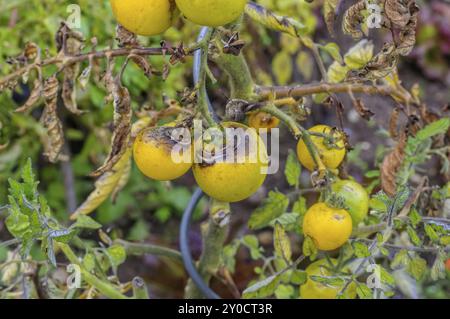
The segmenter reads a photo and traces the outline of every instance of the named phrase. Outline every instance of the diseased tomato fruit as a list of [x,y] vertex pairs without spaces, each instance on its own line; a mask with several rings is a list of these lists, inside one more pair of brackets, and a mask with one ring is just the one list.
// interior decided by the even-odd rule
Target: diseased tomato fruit
[[[220,201],[227,202],[235,202],[243,200],[249,197],[257,191],[265,180],[268,163],[267,151],[263,141],[258,135],[255,130],[249,128],[243,124],[231,122],[226,122],[221,124],[225,128],[236,128],[239,130],[233,130],[236,137],[229,140],[236,140],[235,145],[224,143],[225,147],[220,147],[216,150],[208,150],[211,145],[212,143],[203,141],[203,153],[198,155],[196,149],[196,162],[202,157],[202,162],[193,164],[193,173],[197,183],[204,192],[211,197]],[[209,155],[205,157],[206,149]],[[231,130],[226,130],[228,135]],[[200,142],[196,141],[197,146]],[[254,147],[245,147],[251,145]],[[227,154],[231,154],[229,158]]]
[[[325,125],[317,125],[308,130],[310,133],[326,134],[331,135],[336,140],[332,143],[323,137],[319,136],[311,136],[311,139],[317,150],[323,163],[327,168],[334,169],[338,167],[342,162],[346,154],[345,143],[342,134]],[[301,139],[297,146],[297,155],[300,161],[308,170],[312,171],[316,169],[315,163],[304,141]]]
[[261,129],[266,129],[269,131],[273,128],[275,128],[279,126],[280,120],[276,117],[264,112],[252,112],[248,118],[248,122],[249,126],[258,130]]
[[[340,284],[335,286],[331,286],[320,283],[311,279],[311,276],[321,276],[325,277],[334,275],[331,270],[329,262],[325,259],[321,259],[309,265],[305,270],[308,276],[306,283],[300,287],[300,297],[304,299],[335,299],[341,291],[345,286],[345,281]],[[354,299],[356,296],[356,284],[353,282],[348,285],[343,295],[349,299]],[[336,259],[330,259],[334,266],[338,263]],[[344,273],[350,273],[349,269],[344,269]]]
[[200,25],[214,27],[221,26],[232,22],[238,18],[243,13],[247,0],[176,0],[176,4],[185,17],[189,20]]
[[343,199],[343,203],[352,217],[353,225],[357,226],[360,222],[364,220],[368,213],[369,209],[369,196],[364,188],[358,183],[354,181],[350,180],[338,180],[332,184],[332,190],[335,194]]
[[[154,127],[143,130],[137,137],[134,143],[133,148],[134,161],[142,173],[148,177],[156,180],[167,181],[178,178],[185,174],[192,166],[192,149],[189,136],[188,141],[183,141],[182,136],[182,132],[187,129],[163,126],[161,127]],[[182,130],[175,134],[173,130]],[[180,138],[179,142],[173,137]],[[187,139],[187,134],[184,135]]]
[[327,251],[336,249],[343,245],[350,237],[352,230],[352,220],[350,215],[347,211],[330,207],[324,203],[316,203],[308,209],[303,220],[303,233],[308,236],[311,237],[314,242],[316,247],[321,250]]
[[176,5],[173,0],[110,0],[113,12],[118,22],[128,30],[136,34],[146,36],[158,35],[166,31],[172,24],[177,15]]

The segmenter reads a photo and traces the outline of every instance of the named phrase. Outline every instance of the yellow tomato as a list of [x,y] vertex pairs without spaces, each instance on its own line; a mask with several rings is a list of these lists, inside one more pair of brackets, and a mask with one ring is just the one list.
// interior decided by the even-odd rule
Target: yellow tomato
[[176,0],[176,4],[180,10],[187,19],[197,24],[205,26],[215,27],[224,25],[234,21],[243,13],[247,0]]
[[275,128],[279,126],[280,120],[276,117],[264,112],[254,112],[249,116],[248,121],[249,126],[258,130],[261,129],[266,129],[269,131],[273,128]]
[[143,130],[137,137],[134,143],[133,148],[134,161],[142,173],[148,177],[156,180],[165,181],[173,180],[185,174],[192,166],[192,156],[191,145],[186,143],[179,143],[171,139],[172,132],[176,128],[168,127],[154,127]]
[[[305,270],[308,276],[307,282],[300,287],[300,297],[304,299],[335,299],[344,287],[345,283],[343,282],[342,284],[334,286],[329,286],[318,282],[311,279],[311,276],[321,276],[325,277],[333,275],[330,265],[326,259],[321,259],[309,265]],[[353,282],[348,286],[344,292],[345,296],[350,299],[354,299],[356,296],[356,284]],[[330,259],[334,266],[338,263],[336,259]],[[349,272],[344,270],[344,272]]]
[[318,249],[326,251],[337,249],[345,243],[350,237],[352,230],[352,220],[350,215],[347,211],[330,207],[324,203],[316,203],[308,209],[303,220],[303,234],[311,237]]
[[[243,200],[249,197],[258,190],[265,180],[268,163],[266,148],[261,138],[257,135],[255,131],[240,123],[228,122],[221,124],[225,128],[241,128],[236,133],[239,141],[243,141],[252,140],[254,147],[250,147],[242,156],[236,155],[236,148],[226,145],[215,154],[214,159],[206,162],[199,163],[195,163],[193,167],[193,173],[197,183],[204,192],[211,197],[220,201],[227,202],[235,202]],[[223,158],[222,154],[228,149],[231,149],[238,161],[227,158]],[[237,145],[239,149],[249,143],[245,142]],[[208,142],[203,142],[203,148],[208,148]],[[197,159],[203,157],[203,154],[197,155]]]
[[343,199],[343,203],[352,217],[353,225],[357,226],[360,222],[364,220],[368,213],[369,209],[369,196],[364,188],[358,183],[354,181],[350,180],[338,180],[332,184],[332,191],[339,197]]
[[[323,163],[327,168],[334,169],[340,165],[346,154],[344,139],[340,133],[333,131],[333,138],[336,139],[335,145],[327,145],[326,139],[320,136],[311,136],[311,139],[317,150]],[[300,140],[297,146],[297,155],[300,161],[308,170],[312,171],[316,169],[315,163],[306,145],[303,140]],[[331,135],[332,133],[332,128],[325,125],[317,125],[308,130],[309,132],[314,133],[326,134]]]
[[146,36],[158,35],[166,31],[172,24],[176,16],[176,7],[173,0],[110,0],[113,12],[118,22],[128,30],[136,34]]

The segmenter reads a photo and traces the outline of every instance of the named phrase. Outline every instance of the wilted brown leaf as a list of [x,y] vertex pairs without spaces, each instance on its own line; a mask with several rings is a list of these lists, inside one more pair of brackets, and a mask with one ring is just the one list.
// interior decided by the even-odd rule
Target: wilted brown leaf
[[366,0],[362,0],[351,6],[346,12],[345,11],[342,28],[344,33],[351,35],[355,39],[359,39],[364,35],[360,27],[364,20],[363,12],[366,8]]
[[127,148],[131,133],[131,120],[132,116],[131,99],[128,89],[121,85],[121,78],[119,74],[112,82],[112,92],[114,108],[114,130],[111,145],[111,150],[103,165],[91,174],[91,176],[97,177],[112,169],[114,165],[118,162]]
[[64,142],[64,133],[62,124],[57,114],[57,99],[59,84],[56,77],[52,75],[44,84],[44,88],[45,108],[40,120],[43,125],[47,130],[47,137],[44,141],[44,155],[53,163],[54,163],[65,158],[60,155]]
[[36,79],[34,82],[34,86],[27,101],[20,107],[15,110],[15,112],[23,113],[31,110],[37,103],[43,94],[43,86],[40,80]]
[[403,163],[405,156],[404,150],[407,140],[407,134],[403,131],[399,138],[396,146],[394,150],[385,157],[382,164],[380,168],[381,178],[381,186],[385,193],[391,196],[395,195],[397,186],[396,183],[397,174]]

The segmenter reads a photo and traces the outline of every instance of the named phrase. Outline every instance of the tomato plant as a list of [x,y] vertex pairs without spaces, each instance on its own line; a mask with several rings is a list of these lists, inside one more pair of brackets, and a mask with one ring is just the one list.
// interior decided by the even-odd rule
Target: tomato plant
[[[67,1],[19,1],[0,2],[0,285],[0,298],[147,298],[151,297],[318,298],[449,298],[450,218],[450,149],[449,84],[445,76],[450,48],[444,20],[422,13],[435,12],[448,17],[450,5],[440,1],[409,1],[269,0],[141,0],[79,1],[75,7]],[[74,290],[70,269],[77,269],[81,277]],[[436,69],[429,57],[442,64]]]

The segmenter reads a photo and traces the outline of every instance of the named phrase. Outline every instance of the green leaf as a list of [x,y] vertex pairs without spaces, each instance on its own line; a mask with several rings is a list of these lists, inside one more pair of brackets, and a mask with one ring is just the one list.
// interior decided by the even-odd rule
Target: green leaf
[[344,62],[344,61],[341,54],[340,55],[340,50],[339,45],[333,42],[330,42],[324,46],[320,46],[320,49],[324,50],[326,52],[336,61],[340,64],[343,64]]
[[289,150],[289,153],[287,159],[284,174],[285,172],[286,179],[289,185],[298,188],[299,186],[301,171],[301,167],[297,157],[293,150]]
[[361,283],[357,283],[356,292],[359,298],[362,299],[373,299],[373,293],[371,289],[365,284]]
[[95,255],[91,253],[87,253],[84,257],[82,263],[84,268],[89,272],[93,271],[95,268],[96,264],[96,260]]
[[275,191],[271,191],[268,196],[264,201],[263,205],[257,208],[252,214],[248,222],[249,228],[254,230],[262,228],[268,225],[273,220],[283,214],[286,210],[289,204],[289,199],[283,194],[279,192]]
[[422,243],[422,241],[414,229],[410,226],[407,227],[407,232],[410,238],[412,243],[416,246],[420,246]]
[[422,221],[422,217],[414,207],[409,214],[409,216],[408,214],[411,223],[414,228],[416,228],[418,224]]
[[371,42],[364,39],[359,42],[355,45],[345,54],[344,59],[345,63],[349,69],[357,70],[363,67],[372,59],[373,55],[374,46]]
[[441,251],[440,251],[433,264],[431,268],[431,274],[430,272],[431,280],[436,281],[440,279],[445,279],[446,276],[445,267],[446,254]]
[[294,287],[287,285],[280,284],[276,289],[275,291],[275,295],[277,299],[290,299],[294,297],[294,293],[295,293]]
[[430,124],[426,126],[422,129],[416,134],[416,138],[420,140],[424,140],[440,134],[445,134],[448,130],[450,127],[450,118],[444,118]]
[[342,278],[338,276],[322,276],[312,275],[308,277],[316,282],[320,283],[326,286],[333,287],[340,287],[345,285],[345,280]]
[[222,257],[223,255],[223,262],[225,266],[231,273],[235,272],[236,259],[235,257],[241,243],[239,240],[235,240],[230,244],[225,246],[223,250]]
[[298,215],[294,213],[285,213],[280,216],[272,221],[271,224],[273,226],[278,223],[279,224],[284,227],[286,231],[294,231],[298,229],[300,225],[299,222],[299,215]]
[[395,285],[395,278],[383,267],[379,265],[377,265],[379,268],[380,272],[380,276],[381,282],[389,286],[394,287]]
[[303,253],[306,257],[310,257],[311,262],[312,261],[316,259],[318,251],[311,237],[307,236],[304,238],[303,245]]
[[425,224],[424,229],[427,235],[433,243],[438,243],[439,241],[439,236],[434,229],[430,224]]
[[292,210],[293,212],[299,214],[297,215],[303,216],[307,211],[307,205],[306,198],[305,198],[302,196],[301,196],[297,199],[298,200],[294,202]]
[[86,215],[79,215],[77,218],[76,222],[72,225],[73,228],[77,228],[92,229],[98,229],[102,227],[102,225],[94,220],[94,219]]
[[243,298],[247,299],[254,298],[264,298],[272,295],[274,292],[281,279],[279,274],[275,274],[260,281],[252,285],[243,291]]
[[380,173],[379,170],[372,170],[368,171],[363,175],[367,178],[373,178],[380,177]]
[[427,268],[427,261],[422,258],[417,256],[413,258],[412,258],[408,264],[407,269],[408,273],[410,273],[417,281],[421,280],[424,276],[426,272]]
[[403,249],[404,250],[400,250],[394,257],[391,263],[391,267],[392,269],[396,269],[404,267],[408,265],[409,259],[408,251]]
[[275,224],[274,233],[274,246],[276,255],[284,259],[288,262],[291,261],[292,253],[290,240],[285,230],[281,224],[277,223]]
[[356,257],[361,258],[369,257],[371,255],[369,250],[367,246],[363,243],[356,241],[354,242],[353,243],[354,252],[356,256]]
[[106,251],[110,258],[111,258],[111,262],[113,267],[117,267],[123,263],[126,259],[126,251],[124,247],[120,245],[113,245],[109,247],[108,247]]
[[244,246],[245,246],[249,249],[250,253],[252,259],[255,260],[259,259],[263,257],[259,243],[257,237],[253,235],[247,235],[243,237],[242,242]]
[[296,285],[300,285],[304,284],[307,280],[308,276],[306,272],[306,271],[296,269],[292,271],[291,278],[291,283]]

